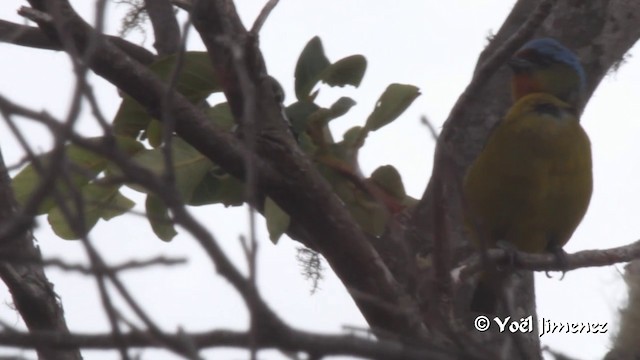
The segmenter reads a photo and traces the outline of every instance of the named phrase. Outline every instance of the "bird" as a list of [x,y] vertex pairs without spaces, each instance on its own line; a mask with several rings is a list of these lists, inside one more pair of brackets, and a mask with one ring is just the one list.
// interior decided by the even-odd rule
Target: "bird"
[[553,95],[559,99],[579,109],[586,88],[586,76],[583,68],[577,56],[555,39],[547,38],[542,38],[528,41],[508,62],[513,72],[511,87],[514,102],[528,94],[535,93],[545,93]]
[[[530,253],[550,253],[563,254],[562,248],[568,241],[586,213],[591,197],[593,184],[590,140],[579,122],[579,111],[585,88],[585,73],[576,55],[554,39],[544,38],[529,41],[508,61],[513,73],[511,84],[513,105],[492,130],[482,150],[468,169],[463,181],[465,223],[473,243],[482,250],[505,244],[509,248]],[[471,301],[470,309],[477,312],[495,313],[501,293],[509,273],[504,271],[485,271],[480,277]]]

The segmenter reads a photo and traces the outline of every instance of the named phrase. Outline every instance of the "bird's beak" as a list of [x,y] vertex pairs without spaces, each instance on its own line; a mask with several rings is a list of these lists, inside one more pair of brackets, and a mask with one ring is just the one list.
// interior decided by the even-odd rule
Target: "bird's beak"
[[518,57],[512,57],[512,58],[508,60],[508,64],[511,69],[516,73],[520,73],[529,71],[532,69],[533,65],[531,62],[525,59]]

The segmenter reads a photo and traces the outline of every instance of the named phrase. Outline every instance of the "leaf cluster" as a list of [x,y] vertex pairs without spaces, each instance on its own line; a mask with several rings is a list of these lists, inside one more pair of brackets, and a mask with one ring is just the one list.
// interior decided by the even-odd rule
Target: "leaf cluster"
[[[358,153],[370,133],[378,130],[397,119],[419,95],[418,87],[393,83],[383,92],[363,125],[352,127],[337,142],[329,126],[330,122],[345,115],[357,103],[349,97],[341,97],[326,108],[316,102],[321,83],[332,87],[359,86],[368,65],[363,55],[348,56],[332,63],[326,56],[320,38],[314,37],[307,44],[299,57],[295,70],[295,101],[284,108],[299,145],[316,164],[319,171],[328,181],[364,230],[373,235],[381,235],[390,216],[413,204],[416,200],[406,195],[399,172],[391,165],[380,166],[367,179],[362,175],[358,163]],[[99,219],[109,220],[125,213],[135,204],[120,192],[122,185],[146,194],[145,208],[151,227],[160,240],[169,241],[176,235],[169,210],[159,198],[139,184],[127,183],[120,170],[101,155],[68,143],[65,148],[65,175],[55,181],[55,191],[41,202],[38,214],[46,214],[55,233],[65,239],[79,239],[94,226]],[[243,183],[226,172],[176,135],[168,145],[163,143],[163,125],[128,95],[123,95],[123,100],[112,124],[118,149],[125,152],[137,164],[160,176],[167,175],[164,146],[170,146],[175,188],[186,204],[194,206],[215,204],[238,206],[244,203],[246,194]],[[182,55],[181,70],[175,79],[176,90],[203,109],[213,123],[225,131],[234,132],[237,127],[227,102],[209,105],[207,99],[213,94],[223,92],[206,52],[188,52]],[[43,180],[47,163],[53,152],[41,155],[14,177],[13,184],[18,200],[24,204]],[[268,196],[262,206],[271,240],[275,242],[289,229],[290,217]],[[160,78],[168,82],[172,80],[178,60],[177,56],[168,56],[150,65],[150,69]],[[71,226],[73,220],[82,219],[83,227]],[[60,209],[73,209],[71,216]],[[83,206],[72,206],[82,200]],[[93,141],[106,140],[98,136]]]

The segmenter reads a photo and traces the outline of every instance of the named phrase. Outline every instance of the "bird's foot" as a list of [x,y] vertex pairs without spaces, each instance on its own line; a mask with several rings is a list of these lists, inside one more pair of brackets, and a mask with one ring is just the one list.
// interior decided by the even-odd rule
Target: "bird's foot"
[[[499,240],[495,243],[497,248],[505,251],[506,255],[506,261],[505,265],[506,269],[510,269],[514,268],[518,260],[518,251],[516,247],[511,243],[503,240]],[[498,265],[499,270],[505,270],[501,269]]]
[[[551,252],[556,258],[556,263],[561,272],[562,272],[560,280],[564,280],[563,279],[568,269],[568,262],[567,253],[561,248],[555,248],[557,249],[552,249]],[[550,278],[549,271],[545,272],[545,273],[548,278]]]

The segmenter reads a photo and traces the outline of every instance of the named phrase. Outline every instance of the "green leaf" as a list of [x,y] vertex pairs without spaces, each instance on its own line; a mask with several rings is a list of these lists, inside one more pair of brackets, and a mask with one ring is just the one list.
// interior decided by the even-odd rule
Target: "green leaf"
[[265,200],[264,209],[264,215],[266,219],[266,223],[268,231],[270,236],[270,240],[276,245],[281,236],[286,232],[288,228],[290,223],[290,219],[289,215],[276,204],[271,198],[267,197]]
[[[176,82],[176,90],[185,96],[194,103],[202,102],[211,94],[222,90],[215,74],[207,52],[186,52],[183,57],[182,67]],[[152,118],[143,107],[126,94],[114,119],[114,132],[119,135],[136,138],[146,129]],[[172,78],[177,61],[177,55],[170,55],[150,65],[150,70],[164,81],[167,82]]]
[[313,141],[309,135],[305,132],[299,134],[298,136],[298,140],[300,148],[307,154],[312,155],[314,155],[318,149],[318,148],[313,142]]
[[340,97],[335,103],[331,105],[330,109],[331,113],[331,119],[334,119],[344,115],[357,103],[352,99],[348,97]]
[[150,121],[147,126],[146,133],[149,143],[153,148],[159,148],[162,143],[163,137],[162,139],[163,128],[162,124],[158,121]]
[[340,174],[336,173],[333,169],[324,166],[320,168],[322,174],[332,186],[335,192],[346,205],[350,204],[356,201],[355,193],[358,191],[355,186],[353,182],[347,179]]
[[[356,104],[351,98],[346,97],[342,97],[332,105],[329,109],[325,108],[320,108],[313,113],[309,115],[308,122],[308,127],[324,126],[328,132],[329,130],[327,126],[330,121],[335,119],[345,114],[350,108]],[[329,133],[330,137],[332,138],[330,131]]]
[[307,121],[307,130],[316,145],[322,148],[326,147],[329,144],[333,144],[334,142],[333,136],[327,124],[332,120],[346,114],[350,108],[356,104],[353,99],[346,97],[340,97],[329,109],[323,108],[319,108],[308,116]]
[[[183,61],[182,68],[176,82],[176,89],[194,103],[204,100],[212,93],[223,91],[212,66],[210,57],[207,52],[186,52],[183,57]],[[158,61],[150,66],[150,69],[163,80],[169,82],[173,76],[178,59],[176,55],[171,55]]]
[[347,208],[364,231],[369,234],[375,236],[381,236],[384,232],[389,216],[388,211],[380,204],[374,201],[366,200],[362,196],[358,196],[356,201],[351,203],[347,204]]
[[332,148],[332,154],[336,157],[343,160],[354,168],[359,168],[357,160],[357,155],[359,150],[363,145],[368,134],[367,130],[359,126],[355,126],[346,131],[343,135],[343,140],[336,144]]
[[[84,219],[84,224],[85,234],[79,233],[72,229],[59,208],[56,207],[51,210],[47,218],[47,219],[55,234],[61,238],[67,240],[76,240],[87,234],[97,223],[99,216],[94,212],[86,212],[83,217]],[[74,218],[78,214],[74,213]]]
[[295,91],[297,99],[302,101],[308,99],[311,91],[318,81],[321,74],[330,64],[329,60],[324,53],[323,47],[320,38],[316,36],[309,41],[303,50],[296,65],[295,72]]
[[209,118],[212,119],[213,123],[225,131],[230,131],[234,128],[235,124],[235,120],[233,117],[228,103],[224,102],[208,108],[206,112]]
[[108,205],[103,208],[100,216],[103,220],[108,221],[116,217],[124,214],[135,206],[135,202],[123,195],[119,192],[116,192],[114,196],[110,199]]
[[292,125],[293,130],[300,142],[304,140],[300,137],[308,131],[310,139],[314,141],[308,144],[313,145],[314,150],[317,146],[325,148],[327,144],[333,143],[333,138],[327,125],[330,121],[347,113],[356,103],[354,100],[348,97],[341,97],[328,109],[320,107],[313,102],[305,101],[299,101],[294,103],[287,107],[285,111]]
[[196,206],[221,203],[225,206],[238,206],[244,204],[245,195],[245,191],[243,183],[234,177],[226,173],[222,173],[218,174],[214,171],[209,171],[203,178],[194,190],[191,199],[186,203]]
[[177,233],[173,225],[173,221],[169,215],[169,211],[164,202],[159,198],[153,194],[149,194],[146,199],[145,204],[148,219],[154,233],[163,241],[171,241],[177,234]]
[[298,101],[286,107],[285,112],[292,125],[295,134],[301,134],[307,130],[309,117],[320,108],[317,104],[309,101]]
[[[176,184],[176,188],[184,199],[190,199],[196,187],[202,180],[206,173],[213,168],[213,164],[204,156],[183,140],[175,136],[171,142],[172,146],[171,150]],[[165,162],[162,148],[142,151],[134,156],[133,160],[140,165],[150,170],[159,176],[165,173]],[[144,192],[147,191],[136,186],[131,187],[135,189]]]
[[392,166],[388,165],[378,167],[371,175],[370,179],[377,185],[385,191],[397,199],[404,200],[406,196],[405,188],[402,182],[401,176],[397,170]]
[[151,121],[152,119],[147,112],[145,108],[128,95],[124,94],[123,99],[113,121],[113,125],[114,133],[120,136],[124,136],[132,138],[137,138],[141,131],[145,130]]
[[[106,168],[109,163],[105,158],[98,154],[91,152],[73,144],[69,144],[65,146],[66,159],[63,164],[69,164],[69,177],[71,181],[71,186],[75,189],[81,188],[97,177]],[[31,163],[15,175],[12,181],[12,185],[16,198],[20,204],[24,205],[40,185],[42,180],[41,176],[35,169]],[[121,137],[116,137],[116,148],[124,152],[130,156],[142,150],[143,146],[135,140]],[[46,213],[55,205],[52,196],[47,196],[41,203],[37,213],[39,215]],[[51,163],[52,151],[37,156],[41,166],[46,174]],[[61,181],[57,181],[54,188],[62,195],[69,194],[69,187]],[[86,141],[98,144],[104,141],[104,137],[95,137],[91,138],[87,138]]]
[[60,237],[64,239],[71,240],[80,238],[90,231],[96,224],[100,218],[107,220],[126,212],[134,206],[134,202],[127,198],[118,191],[119,186],[96,184],[90,184],[82,188],[80,195],[83,201],[82,214],[79,214],[74,199],[68,199],[65,204],[72,218],[71,221],[75,223],[82,220],[84,224],[84,228],[72,228],[63,213],[59,207],[52,208],[49,212],[48,216],[48,220],[54,232]]
[[328,126],[329,121],[332,119],[332,113],[330,109],[320,108],[308,117],[307,130],[315,145],[322,149],[326,148],[330,144],[334,143],[333,137]]
[[345,147],[352,150],[357,150],[362,147],[366,138],[368,133],[363,127],[359,126],[355,126],[347,130],[343,135],[343,140],[340,144]]
[[[350,213],[364,231],[373,236],[379,236],[384,233],[389,217],[389,212],[383,203],[371,197],[369,193],[356,186],[352,180],[345,176],[343,171],[336,171],[341,165],[339,160],[332,162],[326,157],[319,167],[320,172],[331,185],[334,191],[341,199]],[[349,164],[342,163],[344,166]]]
[[355,87],[359,86],[363,78],[367,66],[367,62],[365,57],[361,55],[352,55],[336,62],[327,67],[320,75],[320,79],[325,83],[331,86],[338,86],[342,87],[346,85],[351,85]]
[[369,130],[374,131],[392,122],[407,109],[412,102],[420,95],[419,89],[413,85],[395,84],[390,84],[380,97],[373,111],[368,118],[366,123],[365,128]]

